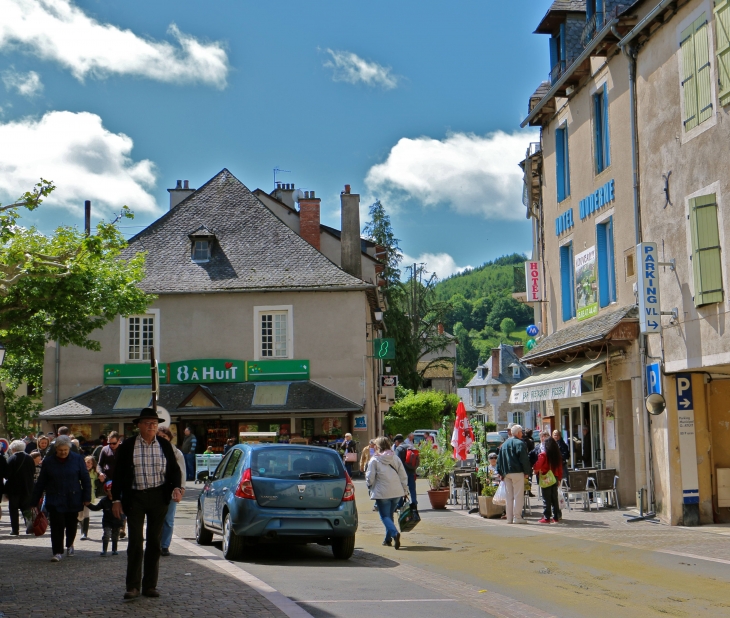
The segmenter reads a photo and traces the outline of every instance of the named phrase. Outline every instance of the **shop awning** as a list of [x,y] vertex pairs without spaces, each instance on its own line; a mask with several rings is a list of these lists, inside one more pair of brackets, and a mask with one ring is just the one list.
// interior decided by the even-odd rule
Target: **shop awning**
[[581,379],[584,373],[605,362],[607,356],[601,355],[598,359],[594,360],[587,359],[549,368],[529,377],[513,386],[509,402],[514,404],[556,400],[580,396],[582,394]]

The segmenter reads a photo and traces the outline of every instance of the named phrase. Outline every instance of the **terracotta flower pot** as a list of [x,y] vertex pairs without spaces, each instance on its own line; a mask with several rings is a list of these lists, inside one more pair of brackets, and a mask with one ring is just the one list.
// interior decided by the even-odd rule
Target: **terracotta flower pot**
[[448,501],[449,495],[449,489],[441,489],[439,490],[430,490],[426,493],[428,493],[429,500],[433,509],[445,509]]
[[500,516],[504,513],[506,507],[493,504],[493,500],[491,496],[479,496],[478,498],[480,515],[485,518]]

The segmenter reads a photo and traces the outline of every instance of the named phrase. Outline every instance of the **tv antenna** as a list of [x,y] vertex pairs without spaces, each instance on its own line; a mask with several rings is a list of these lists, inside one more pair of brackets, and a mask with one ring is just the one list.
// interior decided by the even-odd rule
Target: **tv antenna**
[[277,177],[277,173],[291,173],[291,171],[290,170],[286,170],[280,169],[278,166],[273,169],[274,182],[274,186],[276,189]]

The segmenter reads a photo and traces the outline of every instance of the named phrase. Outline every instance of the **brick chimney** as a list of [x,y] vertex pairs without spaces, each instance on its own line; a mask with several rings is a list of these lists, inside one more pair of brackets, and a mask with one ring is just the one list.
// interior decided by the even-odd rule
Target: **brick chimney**
[[440,335],[444,335],[444,327],[443,323],[438,323],[437,327],[439,336]]
[[318,250],[320,250],[320,198],[315,198],[315,191],[304,191],[304,197],[299,199],[300,215],[300,236]]
[[522,359],[524,352],[524,346],[522,345],[514,345],[513,347],[513,351],[515,355],[518,359]]
[[500,347],[491,349],[492,373],[492,378],[498,378],[500,374]]
[[360,201],[360,195],[350,193],[350,185],[345,185],[345,189],[341,194],[341,266],[343,270],[362,280],[362,273],[360,225],[360,215],[359,211]]
[[195,188],[189,188],[189,180],[177,180],[175,189],[167,189],[170,194],[170,210],[171,210],[191,194],[195,192]]

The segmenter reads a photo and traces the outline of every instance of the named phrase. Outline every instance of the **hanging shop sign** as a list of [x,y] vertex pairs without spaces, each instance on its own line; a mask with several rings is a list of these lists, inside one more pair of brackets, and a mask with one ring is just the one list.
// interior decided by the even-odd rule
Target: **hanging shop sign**
[[394,387],[398,385],[398,375],[393,375],[387,374],[385,375],[381,375],[380,378],[381,383],[381,387]]
[[[158,363],[160,384],[238,383],[243,382],[308,380],[310,376],[310,362],[306,360],[276,360],[246,361],[230,359],[197,359],[170,363]],[[151,384],[150,366],[146,362],[137,364],[104,364],[104,385]]]
[[526,330],[527,335],[531,337],[535,337],[539,334],[539,330],[538,326],[534,325],[529,325]]
[[579,321],[593,317],[598,314],[598,290],[596,268],[596,248],[593,246],[575,256],[576,316]]
[[375,338],[373,341],[373,357],[380,359],[395,359],[395,339],[391,338]]
[[615,200],[615,181],[612,179],[597,190],[579,202],[579,209],[580,219],[583,220],[592,214],[598,211]]
[[527,261],[525,264],[526,288],[527,296],[527,302],[540,302],[544,300],[543,293],[543,286],[541,274],[542,271],[541,262],[537,261]]
[[354,415],[354,424],[353,431],[367,431],[367,416],[364,414],[360,415]]
[[640,322],[640,332],[648,334],[655,333],[661,333],[662,329],[661,320],[660,293],[657,269],[658,256],[656,243],[647,242],[638,244],[636,248],[636,254],[639,262],[638,267],[638,291]]

